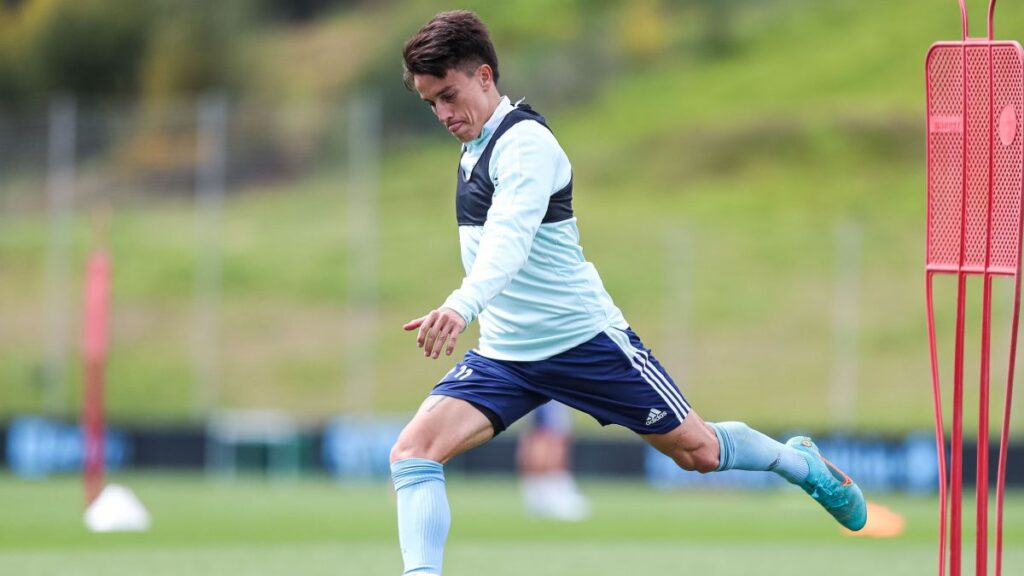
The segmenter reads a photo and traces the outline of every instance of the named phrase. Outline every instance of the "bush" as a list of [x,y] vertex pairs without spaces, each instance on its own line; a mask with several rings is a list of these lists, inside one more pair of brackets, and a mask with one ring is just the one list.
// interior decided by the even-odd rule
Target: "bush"
[[244,2],[228,0],[176,0],[161,5],[159,12],[160,25],[151,31],[151,39],[143,69],[142,92],[146,99],[162,99],[184,95],[194,95],[213,90],[233,90],[241,86],[243,63],[241,44],[241,34],[247,19]]
[[120,95],[160,99],[238,86],[240,76],[240,31],[248,16],[249,4],[241,0],[131,0],[26,0],[14,7],[0,8],[0,103],[22,101],[35,96],[68,91],[82,97]]
[[120,2],[116,0],[35,0],[24,3],[15,17],[12,39],[6,46],[8,58],[15,57],[21,64],[19,83],[23,94],[7,94],[16,99],[32,93],[64,91],[84,95],[107,93],[132,93],[138,88],[139,69],[145,53],[152,20],[151,4],[144,2]]

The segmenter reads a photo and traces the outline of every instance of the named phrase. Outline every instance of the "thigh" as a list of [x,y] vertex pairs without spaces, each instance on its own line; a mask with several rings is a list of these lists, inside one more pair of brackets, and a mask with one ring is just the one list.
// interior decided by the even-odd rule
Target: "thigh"
[[513,423],[550,399],[534,390],[524,378],[522,367],[523,363],[504,362],[483,357],[471,350],[433,389],[432,394],[457,398],[467,402],[476,408],[490,421],[495,435],[501,432]]
[[431,394],[422,404],[413,419],[405,426],[392,450],[392,462],[407,458],[423,458],[444,463],[457,455],[481,444],[493,437],[494,433],[491,423],[486,416],[471,404],[461,399]]

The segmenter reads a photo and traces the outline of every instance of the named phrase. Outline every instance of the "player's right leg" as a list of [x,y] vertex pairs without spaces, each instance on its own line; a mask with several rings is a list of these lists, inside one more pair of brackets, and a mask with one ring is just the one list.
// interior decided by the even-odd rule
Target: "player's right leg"
[[445,489],[443,464],[455,456],[483,443],[548,399],[525,388],[514,366],[486,358],[471,351],[437,385],[410,422],[402,431],[391,452],[391,468],[398,501],[399,537],[406,574],[441,575],[443,550],[450,523],[450,515]]
[[399,536],[404,565],[404,574],[441,575],[443,552],[450,523],[450,513],[445,488],[443,464],[456,455],[485,442],[495,434],[491,422],[481,411],[465,400],[439,395],[431,395],[423,403],[414,417],[403,430],[391,451],[391,470],[397,497]]
[[490,420],[476,407],[465,400],[443,395],[430,395],[422,404],[414,417],[405,427],[391,450],[391,460],[392,464],[403,459],[414,458],[428,459],[443,464],[455,456],[487,441],[495,434]]

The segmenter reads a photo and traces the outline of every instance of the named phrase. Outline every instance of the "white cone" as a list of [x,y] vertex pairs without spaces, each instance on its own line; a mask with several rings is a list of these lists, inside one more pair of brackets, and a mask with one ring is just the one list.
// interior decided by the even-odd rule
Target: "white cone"
[[146,531],[150,525],[150,515],[141,502],[130,489],[119,485],[113,484],[107,486],[88,508],[85,513],[84,518],[86,526],[93,532]]

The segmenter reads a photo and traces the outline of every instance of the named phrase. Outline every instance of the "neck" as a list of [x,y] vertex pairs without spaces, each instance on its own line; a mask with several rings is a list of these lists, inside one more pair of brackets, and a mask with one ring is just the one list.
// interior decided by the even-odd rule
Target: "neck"
[[492,115],[498,106],[503,96],[495,90],[493,94],[489,100],[488,107],[489,105],[489,111],[488,118]]
[[501,94],[494,90],[488,99],[485,118],[480,126],[480,131],[478,131],[474,137],[474,139],[479,137],[482,132],[484,124],[492,117],[502,98]]

